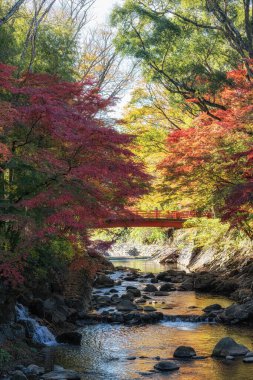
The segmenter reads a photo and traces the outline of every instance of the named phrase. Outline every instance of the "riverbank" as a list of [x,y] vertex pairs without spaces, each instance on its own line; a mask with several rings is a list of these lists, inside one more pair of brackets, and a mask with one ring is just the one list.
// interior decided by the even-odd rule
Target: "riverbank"
[[[117,242],[107,253],[109,258],[116,256],[121,259],[132,258],[142,259],[148,253],[152,261],[156,261],[166,266],[173,266],[173,268],[181,268],[193,273],[198,273],[205,272],[211,276],[206,275],[206,287],[207,291],[211,291],[228,296],[237,302],[242,303],[246,302],[253,298],[253,247],[252,242],[248,238],[236,235],[235,231],[227,231],[227,227],[216,220],[212,221],[202,221],[194,222],[199,227],[190,227],[179,230],[171,230],[167,233],[168,237],[163,241],[158,244],[147,244],[136,242],[131,240],[124,243]],[[131,256],[133,252],[137,255],[135,257]],[[205,286],[203,283],[201,287]]]

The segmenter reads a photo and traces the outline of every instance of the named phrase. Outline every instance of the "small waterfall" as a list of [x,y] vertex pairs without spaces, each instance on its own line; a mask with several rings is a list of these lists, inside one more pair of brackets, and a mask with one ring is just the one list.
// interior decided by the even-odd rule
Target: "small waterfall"
[[36,320],[30,317],[28,311],[24,306],[20,304],[16,304],[16,315],[17,321],[24,322],[28,332],[34,342],[39,343],[45,345],[52,345],[56,344],[56,341],[54,335],[50,332],[48,328],[39,324]]

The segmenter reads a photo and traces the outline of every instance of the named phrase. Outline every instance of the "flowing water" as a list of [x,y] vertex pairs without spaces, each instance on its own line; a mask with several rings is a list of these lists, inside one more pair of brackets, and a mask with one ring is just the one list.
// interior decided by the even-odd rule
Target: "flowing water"
[[[219,325],[211,323],[196,323],[184,322],[179,319],[174,322],[166,320],[154,325],[136,326],[129,326],[114,324],[101,324],[86,326],[80,329],[83,335],[81,347],[59,346],[53,349],[56,360],[56,364],[85,373],[81,379],[86,380],[129,380],[133,379],[182,380],[248,380],[253,379],[253,364],[244,364],[241,358],[231,361],[212,359],[210,355],[215,345],[222,337],[230,336],[240,343],[246,345],[249,349],[253,349],[253,330],[245,327]],[[193,292],[172,292],[167,296],[157,300],[155,306],[158,310],[164,306],[162,300],[166,302],[168,309],[160,310],[166,314],[174,315],[191,314],[201,314],[203,308],[209,304],[218,303],[225,307],[232,302],[224,297],[217,297],[205,294],[197,294]],[[179,360],[180,370],[172,373],[159,374],[150,372],[156,363],[155,357],[159,356],[164,359],[171,358],[175,349],[182,344],[194,347],[198,355],[210,356],[202,360]],[[127,266],[138,267],[146,272],[153,270],[156,272],[165,269],[154,263],[149,263],[135,259],[127,262]],[[119,292],[124,291],[124,285],[129,285],[124,283],[118,287]],[[137,360],[127,360],[131,356],[136,356]],[[103,289],[98,291],[102,294],[108,291]],[[121,259],[118,265],[123,265]]]
[[17,303],[16,308],[16,315],[17,321],[22,322],[25,326],[29,334],[34,342],[37,343],[44,345],[48,345],[48,346],[57,344],[54,335],[50,332],[48,328],[44,326],[39,324],[35,319],[30,317],[28,311],[23,305]]

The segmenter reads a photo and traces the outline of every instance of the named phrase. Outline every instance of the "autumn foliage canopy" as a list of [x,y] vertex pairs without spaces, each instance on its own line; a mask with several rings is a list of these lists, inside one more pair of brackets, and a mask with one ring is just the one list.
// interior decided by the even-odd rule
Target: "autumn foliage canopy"
[[[167,145],[169,153],[161,166],[164,171],[167,182],[174,184],[172,191],[178,192],[189,197],[192,207],[196,206],[197,200],[204,200],[202,207],[210,207],[215,206],[217,214],[224,220],[229,220],[233,226],[238,225],[247,230],[248,224],[252,217],[253,172],[252,168],[253,158],[253,151],[252,147],[253,139],[253,83],[247,76],[247,72],[242,66],[237,69],[227,73],[227,83],[216,96],[216,102],[223,106],[217,109],[212,109],[209,113],[203,112],[195,119],[192,127],[175,131],[168,136]],[[195,98],[190,102],[198,102]]]
[[133,155],[128,148],[132,138],[128,135],[119,133],[116,129],[107,125],[103,115],[110,102],[102,98],[92,81],[76,82],[63,82],[56,77],[45,74],[24,74],[19,80],[15,76],[15,67],[0,64],[0,128],[0,159],[1,173],[0,202],[2,211],[0,224],[3,256],[0,272],[6,277],[11,277],[20,282],[20,265],[23,255],[27,255],[34,241],[52,236],[61,236],[70,240],[73,244],[80,245],[85,229],[101,218],[105,218],[124,209],[126,202],[141,195],[145,190],[148,177],[143,173],[140,165],[135,163]]

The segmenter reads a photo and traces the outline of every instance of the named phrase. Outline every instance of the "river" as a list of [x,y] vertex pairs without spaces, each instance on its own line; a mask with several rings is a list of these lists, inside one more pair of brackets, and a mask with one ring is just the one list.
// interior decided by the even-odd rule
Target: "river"
[[[253,349],[253,330],[245,327],[229,326],[207,323],[192,323],[179,321],[173,322],[163,321],[157,324],[141,326],[128,326],[116,324],[99,324],[86,326],[80,329],[83,335],[81,347],[60,346],[53,348],[56,364],[85,373],[82,380],[130,380],[134,379],[179,380],[248,380],[253,379],[253,364],[244,364],[240,358],[232,361],[213,359],[210,355],[216,343],[223,337],[228,336],[233,338],[239,343],[246,345],[249,349]],[[211,304],[218,303],[222,306],[227,306],[232,302],[224,297],[217,297],[206,294],[197,294],[193,292],[176,292],[169,293],[166,299],[166,304],[171,305],[171,309],[161,310],[166,314],[200,314],[204,307]],[[172,373],[161,374],[149,372],[154,366],[156,362],[155,357],[167,358],[172,357],[174,350],[181,345],[192,346],[199,355],[210,356],[203,360],[180,360],[180,370]],[[164,269],[158,263],[137,259],[133,259],[123,263],[123,260],[114,261],[114,265],[126,265],[148,272],[152,271],[156,273]],[[136,356],[137,360],[127,360],[132,356]],[[157,310],[162,305],[157,304]]]

